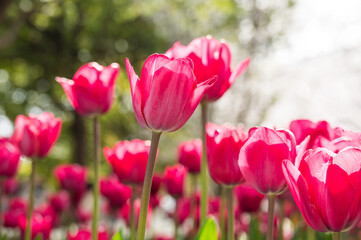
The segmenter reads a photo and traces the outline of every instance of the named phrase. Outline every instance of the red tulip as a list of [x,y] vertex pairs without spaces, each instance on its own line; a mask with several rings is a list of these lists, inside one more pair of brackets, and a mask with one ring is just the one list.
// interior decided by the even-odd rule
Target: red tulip
[[4,193],[7,195],[13,195],[17,192],[19,188],[19,184],[15,177],[11,178],[9,178],[4,181]]
[[103,196],[107,198],[108,201],[112,208],[118,208],[123,206],[131,196],[132,192],[131,188],[123,184],[115,177],[110,177],[108,178],[104,178],[100,180],[100,191]]
[[242,211],[242,212],[246,212],[250,213],[257,212],[260,206],[263,199],[264,199],[264,195],[260,193],[250,186],[249,184],[245,183],[235,187],[235,191],[234,191],[238,201],[238,203]]
[[[35,239],[36,237],[41,236],[43,240],[49,240],[50,238],[50,232],[52,228],[52,221],[51,217],[48,216],[44,217],[40,214],[35,212],[32,216],[31,223],[31,239]],[[27,223],[27,221],[25,215],[19,218],[18,226],[19,226],[21,233],[22,239],[24,239],[24,235]]]
[[177,221],[179,224],[183,224],[188,217],[190,216],[191,212],[191,204],[192,199],[189,197],[182,197],[177,200],[176,208],[177,207],[176,211],[177,215],[176,214],[177,220]]
[[62,188],[66,190],[70,193],[73,202],[76,206],[78,204],[83,194],[86,190],[86,183],[87,169],[77,164],[64,164],[59,166],[55,169],[54,173],[58,180]]
[[282,160],[287,159],[294,161],[293,154],[295,151],[295,142],[293,134],[284,130],[280,131],[264,127],[250,129],[249,133],[250,137],[246,141],[241,150],[239,156],[239,166],[245,179],[254,189],[263,194],[278,194],[284,190],[286,183],[282,170]]
[[59,213],[63,212],[64,211],[70,207],[70,195],[65,191],[61,191],[59,192],[54,194],[49,197],[49,201],[53,208]]
[[184,183],[187,172],[187,170],[183,165],[177,164],[173,166],[169,166],[165,168],[164,179],[164,183],[167,190],[169,194],[177,198],[183,196],[184,187]]
[[26,215],[27,208],[27,204],[24,199],[19,198],[15,198],[11,200],[9,204],[8,210],[3,213],[3,225],[4,227],[15,228],[18,226],[18,222],[20,217],[22,216],[25,217]]
[[18,146],[22,154],[28,157],[40,158],[44,157],[48,154],[50,150],[57,140],[59,136],[61,128],[61,119],[57,118],[56,119],[52,113],[45,112],[41,114],[36,116],[31,114],[27,117],[22,115],[18,115],[15,121],[15,131],[13,135],[12,139]]
[[15,174],[17,170],[20,157],[20,152],[16,146],[12,143],[10,139],[4,138],[0,138],[0,177],[4,177],[9,178],[15,175]]
[[[68,240],[91,240],[91,231],[83,228],[84,229],[80,229],[75,233],[68,233]],[[109,239],[108,234],[105,228],[101,227],[99,227],[98,230],[98,240],[107,240]]]
[[202,98],[204,91],[208,89],[214,80],[212,79],[197,84],[197,80],[193,72],[193,64],[191,60],[187,58],[183,58],[175,60],[171,60],[164,55],[154,54],[146,59],[142,71],[140,80],[134,71],[128,59],[125,60],[125,63],[130,84],[134,110],[136,118],[142,127],[155,131],[175,131],[184,125],[196,109]]
[[56,77],[57,82],[61,84],[71,104],[79,114],[86,116],[100,115],[106,113],[110,108],[113,102],[114,96],[114,92],[115,80],[121,67],[117,63],[113,63],[107,67],[102,66],[95,62],[91,62],[84,65],[75,73],[72,80],[60,77]]
[[241,183],[244,179],[242,175],[241,171],[238,165],[238,158],[240,150],[243,144],[247,137],[246,133],[244,132],[243,128],[234,128],[224,125],[218,125],[211,123],[207,123],[206,128],[206,135],[207,157],[210,175],[215,182],[219,184],[226,185],[237,185]]
[[205,98],[210,101],[214,101],[220,98],[232,85],[237,77],[241,75],[248,67],[250,59],[247,59],[242,62],[232,71],[231,68],[231,54],[227,43],[223,40],[220,42],[210,36],[195,39],[190,42],[188,46],[184,46],[177,42],[164,54],[173,59],[188,57],[194,62],[194,73],[199,83],[203,82],[215,75],[219,77],[218,78],[214,85],[205,92],[204,97]]
[[199,139],[195,139],[190,141],[181,143],[178,148],[178,162],[186,167],[190,173],[196,174],[200,173],[202,154],[202,141]]
[[163,180],[163,176],[160,174],[154,174],[152,180],[151,191],[151,195],[156,195],[158,192],[162,184]]
[[103,150],[105,157],[112,167],[115,173],[120,181],[126,184],[135,184],[142,185],[144,180],[146,168],[150,147],[150,142],[137,139],[130,141],[121,141],[117,143],[113,148],[105,147]]
[[35,213],[39,213],[42,217],[47,218],[45,217],[50,217],[51,221],[51,226],[54,227],[58,224],[59,221],[58,214],[51,204],[49,203],[43,203],[42,205],[38,206],[37,207],[34,211]]
[[300,151],[294,164],[288,160],[283,160],[283,171],[289,187],[297,205],[306,221],[309,225],[317,231],[324,232],[328,231],[339,232],[352,228],[360,222],[361,218],[361,183],[361,150],[357,148],[347,148],[336,154],[324,148],[318,148],[313,150],[309,150],[304,153]]

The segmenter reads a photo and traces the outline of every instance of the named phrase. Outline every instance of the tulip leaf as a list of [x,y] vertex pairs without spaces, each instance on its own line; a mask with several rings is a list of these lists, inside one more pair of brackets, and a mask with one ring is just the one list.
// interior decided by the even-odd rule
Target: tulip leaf
[[218,238],[217,225],[215,221],[214,217],[210,216],[212,217],[207,217],[203,223],[196,237],[196,240],[217,240]]
[[120,230],[114,234],[112,238],[112,240],[122,240],[123,239],[121,231]]
[[39,235],[36,236],[35,240],[43,240],[43,236],[39,234]]

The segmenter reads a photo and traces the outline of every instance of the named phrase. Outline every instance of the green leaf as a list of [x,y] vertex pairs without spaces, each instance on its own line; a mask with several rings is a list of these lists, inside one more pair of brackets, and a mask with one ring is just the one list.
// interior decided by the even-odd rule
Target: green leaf
[[7,240],[7,236],[6,235],[2,235],[1,238],[1,240]]
[[113,235],[112,240],[123,240],[122,234],[120,230],[118,232]]
[[196,237],[196,240],[217,240],[218,238],[218,236],[217,225],[213,216],[209,216],[211,217],[207,217],[203,223]]
[[40,234],[38,234],[35,239],[36,240],[43,240],[43,236]]

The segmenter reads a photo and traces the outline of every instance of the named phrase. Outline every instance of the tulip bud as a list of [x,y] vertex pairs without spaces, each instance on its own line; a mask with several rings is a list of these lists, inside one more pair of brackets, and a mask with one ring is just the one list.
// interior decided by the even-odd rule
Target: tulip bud
[[183,196],[184,187],[184,183],[187,172],[187,170],[183,165],[177,164],[174,166],[170,166],[166,167],[164,175],[164,183],[167,190],[170,195],[177,198]]
[[15,174],[17,170],[20,157],[20,153],[18,148],[12,143],[10,139],[4,138],[0,138],[0,177],[4,177],[9,178],[15,175]]
[[202,154],[202,141],[199,139],[195,139],[190,141],[181,143],[178,148],[178,162],[183,165],[188,169],[189,173],[198,174],[200,173]]

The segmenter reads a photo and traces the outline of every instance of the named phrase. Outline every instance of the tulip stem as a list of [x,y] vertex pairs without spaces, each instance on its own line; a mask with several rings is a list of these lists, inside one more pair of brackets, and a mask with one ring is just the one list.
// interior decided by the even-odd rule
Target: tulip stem
[[307,240],[314,240],[316,239],[315,234],[315,230],[314,230],[309,226],[307,226]]
[[341,233],[339,232],[333,232],[332,236],[333,234],[333,238],[331,239],[336,240],[340,240],[341,238]]
[[203,149],[201,165],[201,217],[200,221],[202,224],[206,217],[207,213],[207,209],[208,199],[207,201],[208,193],[207,171],[207,167],[206,146],[206,124],[208,120],[208,103],[206,100],[202,100],[201,103],[201,108],[202,114],[201,112],[202,134],[202,139]]
[[197,199],[196,195],[197,187],[197,174],[190,174],[191,176],[191,183],[193,186],[192,192],[191,195],[191,216],[193,220],[193,228],[191,232],[191,239],[193,239],[196,234],[197,219],[196,215]]
[[225,216],[224,211],[225,213],[226,199],[225,188],[223,186],[219,186],[221,187],[221,200],[220,207],[219,218],[220,224],[221,236],[221,240],[225,240],[226,236],[225,221]]
[[135,218],[135,213],[134,204],[136,196],[136,188],[133,184],[132,189],[130,205],[130,227],[131,231],[130,240],[135,240],[135,230],[136,232],[135,225],[136,225]]
[[25,240],[30,240],[31,238],[31,224],[32,216],[34,201],[34,190],[35,180],[36,162],[38,160],[34,159],[30,162],[32,162],[32,167],[30,179],[30,184],[29,199],[29,203],[27,215],[27,219],[25,235]]
[[93,200],[94,198],[93,207],[93,211],[92,232],[92,240],[97,240],[98,238],[98,226],[99,204],[99,183],[100,163],[101,157],[100,152],[101,148],[100,143],[100,127],[98,117],[95,117],[93,121],[94,140],[94,175]]
[[227,232],[227,240],[234,240],[234,217],[235,219],[234,213],[233,194],[233,187],[226,187],[225,192],[226,190],[227,204],[228,213]]
[[145,236],[146,223],[149,204],[151,185],[154,171],[157,152],[159,141],[161,134],[161,132],[152,132],[152,138],[150,150],[147,164],[145,176],[143,186],[141,202],[141,206],[139,216],[137,235],[137,240],[144,240]]
[[274,223],[274,218],[275,200],[275,195],[268,194],[268,212],[267,227],[267,231],[266,240],[271,240],[273,239]]

